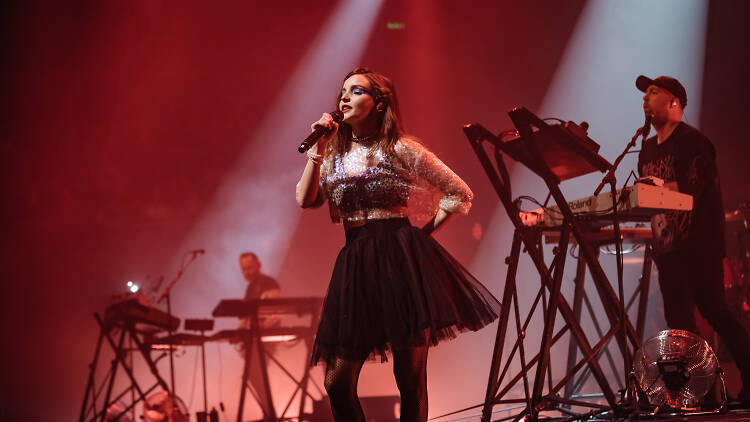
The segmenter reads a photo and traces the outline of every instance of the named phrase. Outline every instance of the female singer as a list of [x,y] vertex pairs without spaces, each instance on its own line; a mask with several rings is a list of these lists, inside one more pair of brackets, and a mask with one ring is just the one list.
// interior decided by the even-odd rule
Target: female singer
[[[401,421],[427,421],[426,367],[428,346],[456,336],[459,331],[480,329],[497,318],[500,305],[495,297],[429,235],[457,213],[466,214],[471,206],[472,193],[466,184],[433,154],[402,129],[396,94],[391,80],[366,68],[358,68],[347,75],[337,99],[337,108],[345,115],[340,125],[325,113],[311,128],[326,127],[331,131],[308,151],[308,160],[296,190],[296,200],[302,208],[320,206],[327,198],[333,222],[344,224],[346,243],[337,258],[324,304],[312,354],[312,365],[322,359],[326,364],[325,383],[336,422],[366,421],[356,393],[359,373],[368,356],[380,355],[382,363],[388,351],[393,355],[395,379],[401,394]],[[408,216],[430,215],[430,220],[422,229],[411,226]]]

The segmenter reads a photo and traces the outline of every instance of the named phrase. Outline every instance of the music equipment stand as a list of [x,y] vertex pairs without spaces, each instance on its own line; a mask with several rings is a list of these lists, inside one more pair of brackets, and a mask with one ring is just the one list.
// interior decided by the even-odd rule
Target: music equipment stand
[[[199,331],[201,338],[205,339],[205,332],[213,330],[214,326],[214,321],[211,319],[185,319],[185,330],[190,331]],[[208,415],[207,402],[207,386],[206,363],[205,341],[201,341],[200,344],[201,349],[202,371],[204,409],[202,413],[198,412],[198,419],[207,420]]]
[[[482,414],[482,422],[489,422],[494,405],[503,403],[526,404],[524,408],[514,419],[539,420],[539,411],[552,410],[572,414],[558,404],[587,407],[599,412],[614,410],[617,415],[624,411],[608,382],[596,358],[612,338],[616,338],[623,357],[628,360],[632,353],[627,341],[636,349],[641,345],[636,331],[629,322],[592,248],[583,236],[582,224],[575,217],[559,187],[560,181],[595,171],[605,172],[611,167],[588,142],[573,142],[578,138],[562,125],[550,126],[526,109],[520,106],[508,113],[518,131],[518,140],[510,146],[478,124],[464,125],[464,132],[489,178],[515,228],[510,255],[506,260],[508,267],[496,340]],[[520,218],[518,205],[512,200],[509,174],[499,151],[516,159],[542,178],[564,217],[558,244],[553,252],[555,256],[549,266],[544,261],[539,228],[525,226]],[[571,306],[560,291],[570,235],[576,239],[582,256],[589,269],[611,327],[595,345],[590,344]],[[516,287],[516,276],[522,243],[541,278],[541,287],[522,326]],[[551,383],[550,349],[568,330],[582,353],[582,357],[555,386]],[[599,386],[608,406],[569,398],[561,398],[556,395],[584,365],[589,368]],[[527,362],[523,341],[523,335],[541,299],[544,318],[543,334],[538,354]],[[503,353],[511,306],[514,307],[516,330],[519,334],[507,361],[502,365]],[[521,371],[501,389],[503,380],[517,350],[521,363]],[[524,390],[524,399],[503,399],[522,378]],[[487,141],[494,145],[496,168],[491,161],[481,142]],[[566,323],[557,333],[553,332],[558,311]],[[565,161],[555,165],[555,159],[561,155],[561,151],[565,151]],[[527,374],[535,364],[536,368],[533,380]],[[546,377],[548,394],[542,394]],[[545,299],[548,290],[549,302]]]
[[[140,340],[135,319],[108,315],[104,321],[98,314],[94,314],[95,318],[100,327],[100,331],[92,363],[89,365],[90,371],[79,418],[79,422],[92,422],[98,420],[103,422],[112,416],[114,421],[132,410],[138,402],[145,401],[147,396],[158,387],[165,391],[170,391],[168,385],[158,372],[156,363],[163,355],[154,360],[150,356],[151,348]],[[132,360],[133,348],[128,348],[125,344],[135,344],[137,350],[147,365],[155,381],[150,387],[143,389],[139,384],[133,371]],[[110,368],[98,388],[96,384],[96,372],[103,344],[106,339],[114,354]],[[131,384],[120,393],[113,396],[113,389],[119,368],[123,368]],[[115,415],[107,415],[107,410],[128,394],[131,393],[131,403]],[[106,390],[102,403],[98,405],[100,395],[106,386]],[[129,356],[132,358],[129,364],[125,358]]]
[[[241,381],[241,389],[236,422],[242,422],[247,390],[253,391],[248,379],[250,374],[252,355],[251,351],[254,347],[261,369],[265,400],[263,404],[258,397],[254,397],[260,406],[264,414],[263,422],[275,422],[285,420],[299,419],[299,417],[289,417],[285,416],[298,392],[300,393],[299,411],[298,415],[304,415],[305,402],[308,397],[314,399],[307,391],[308,384],[311,380],[309,373],[311,368],[309,364],[312,352],[314,331],[317,326],[322,298],[272,298],[252,301],[225,299],[220,302],[212,312],[213,317],[240,316],[249,317],[251,322],[251,330],[229,330],[238,332],[244,348],[244,366]],[[281,333],[288,331],[296,331],[299,338],[303,340],[307,348],[305,355],[304,372],[301,379],[297,379],[266,349],[262,340],[264,333],[275,331]],[[269,329],[257,329],[260,325],[260,308],[265,307],[269,308],[282,306],[294,302],[298,315],[310,314],[310,322],[308,327],[281,327]],[[277,416],[270,387],[267,358],[272,361],[297,385],[279,417]]]
[[[653,260],[652,255],[652,247],[650,243],[645,244],[641,274],[637,286],[625,306],[626,312],[630,310],[633,304],[638,300],[636,323],[636,329],[637,337],[642,341],[645,328],[646,315],[651,278]],[[592,322],[597,335],[603,338],[604,334],[594,315],[595,314],[590,301],[584,289],[584,284],[586,273],[586,262],[578,256],[574,284],[573,311],[577,321],[580,321],[584,301],[592,318]],[[576,379],[571,378],[565,386],[563,397],[571,397],[577,394],[589,378],[590,372],[586,370]],[[566,371],[572,370],[576,363],[577,346],[574,338],[570,338],[568,350],[568,360]],[[614,243],[615,239],[613,237],[608,239],[604,238],[594,239],[591,244],[596,247]],[[614,361],[608,350],[604,350],[613,373],[617,371]]]

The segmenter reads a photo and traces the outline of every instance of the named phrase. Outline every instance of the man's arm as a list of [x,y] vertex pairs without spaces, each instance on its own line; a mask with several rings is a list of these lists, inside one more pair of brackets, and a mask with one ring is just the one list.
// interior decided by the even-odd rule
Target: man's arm
[[[270,283],[273,282],[272,287],[268,287],[261,292],[259,298],[260,300],[271,299],[279,298],[281,294],[280,288],[275,280],[269,277],[268,284],[272,284]],[[260,328],[268,328],[278,326],[281,319],[281,316],[268,316],[260,318],[259,322]]]
[[710,184],[714,184],[718,175],[715,152],[713,145],[706,139],[699,139],[692,156],[688,158],[688,165],[685,173],[680,183],[680,190],[684,193],[690,194],[697,199],[703,196],[705,191]]

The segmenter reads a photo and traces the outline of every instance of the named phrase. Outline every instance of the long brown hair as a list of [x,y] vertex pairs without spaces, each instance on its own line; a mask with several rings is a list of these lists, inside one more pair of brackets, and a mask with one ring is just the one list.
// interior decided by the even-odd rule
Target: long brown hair
[[[385,153],[393,153],[395,145],[400,138],[406,135],[402,125],[399,107],[394,85],[390,79],[365,67],[358,67],[346,75],[344,82],[353,75],[363,75],[370,83],[375,104],[381,103],[385,106],[379,112],[375,107],[372,112],[378,113],[378,133],[376,143],[377,148]],[[344,154],[350,147],[352,140],[352,127],[345,123],[341,123],[337,133],[327,145],[325,153],[326,157]],[[336,99],[336,108],[338,109],[342,94],[340,91]]]

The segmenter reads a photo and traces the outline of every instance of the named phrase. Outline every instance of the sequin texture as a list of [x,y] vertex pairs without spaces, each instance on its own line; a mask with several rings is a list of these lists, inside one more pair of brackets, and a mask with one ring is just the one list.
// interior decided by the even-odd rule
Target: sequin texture
[[438,207],[448,212],[466,214],[471,206],[473,194],[467,185],[447,166],[425,147],[415,140],[404,138],[397,142],[394,156],[355,142],[346,154],[327,158],[321,166],[320,191],[328,200],[329,208],[333,222],[372,220],[401,217],[410,217],[416,220],[429,218],[437,212]]

